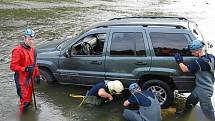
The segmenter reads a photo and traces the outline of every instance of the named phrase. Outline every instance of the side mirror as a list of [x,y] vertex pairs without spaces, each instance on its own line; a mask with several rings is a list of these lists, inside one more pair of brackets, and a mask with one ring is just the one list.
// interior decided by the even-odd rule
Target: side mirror
[[71,56],[70,51],[72,50],[68,49],[67,49],[65,53],[63,54],[66,58],[70,58]]

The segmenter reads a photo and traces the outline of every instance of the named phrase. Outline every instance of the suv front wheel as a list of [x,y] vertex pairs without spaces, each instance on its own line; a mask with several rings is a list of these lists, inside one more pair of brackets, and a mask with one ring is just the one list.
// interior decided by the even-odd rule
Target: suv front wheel
[[54,84],[55,81],[53,80],[55,80],[52,74],[46,69],[39,69],[41,78],[42,78],[42,81],[47,83],[50,84]]
[[149,80],[143,84],[142,87],[144,89],[152,92],[157,96],[158,100],[160,103],[162,108],[168,108],[172,103],[174,99],[174,94],[172,90],[168,84],[160,80]]

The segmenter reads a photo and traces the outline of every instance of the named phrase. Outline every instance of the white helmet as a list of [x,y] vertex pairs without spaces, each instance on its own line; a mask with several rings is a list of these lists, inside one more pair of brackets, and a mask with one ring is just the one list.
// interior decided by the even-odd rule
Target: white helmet
[[118,80],[113,80],[115,81],[108,81],[107,83],[108,89],[114,91],[116,94],[120,94],[124,89],[124,87],[122,83]]

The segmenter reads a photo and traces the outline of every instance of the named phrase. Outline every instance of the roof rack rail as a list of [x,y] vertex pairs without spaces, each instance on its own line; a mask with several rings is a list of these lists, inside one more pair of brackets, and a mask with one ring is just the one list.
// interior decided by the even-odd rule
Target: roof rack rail
[[187,28],[181,25],[165,24],[145,24],[141,26],[146,27],[151,27],[149,26],[154,27],[152,26],[156,27],[160,27],[158,26],[163,27],[175,27],[177,29],[185,29]]
[[[175,27],[177,29],[185,29],[187,28],[181,25],[166,24],[135,24],[137,25],[145,27]],[[95,27],[97,28],[101,27],[105,27],[105,28],[109,26],[125,26],[125,24],[109,24],[111,25],[107,25],[103,26],[104,25],[100,26]],[[126,26],[134,26],[134,24],[126,24]]]
[[172,16],[167,17],[157,16],[158,17],[154,16],[148,16],[140,17],[142,16],[139,16],[135,17],[127,17],[115,18],[109,19],[109,21],[116,20],[124,19],[135,18],[149,18],[153,19],[160,18],[165,18],[163,19],[168,18],[173,18],[181,20],[189,20],[187,18],[183,17],[170,17]]

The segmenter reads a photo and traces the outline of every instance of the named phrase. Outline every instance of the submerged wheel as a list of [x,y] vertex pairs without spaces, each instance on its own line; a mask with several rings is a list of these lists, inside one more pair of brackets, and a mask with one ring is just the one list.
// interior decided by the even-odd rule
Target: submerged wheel
[[55,80],[53,76],[48,70],[44,69],[39,69],[41,78],[43,82],[45,82],[49,84],[54,84]]
[[159,101],[162,108],[168,108],[172,103],[174,99],[174,94],[172,90],[168,84],[160,80],[150,80],[146,82],[145,82],[142,86],[143,89],[153,92],[156,96],[158,100]]

